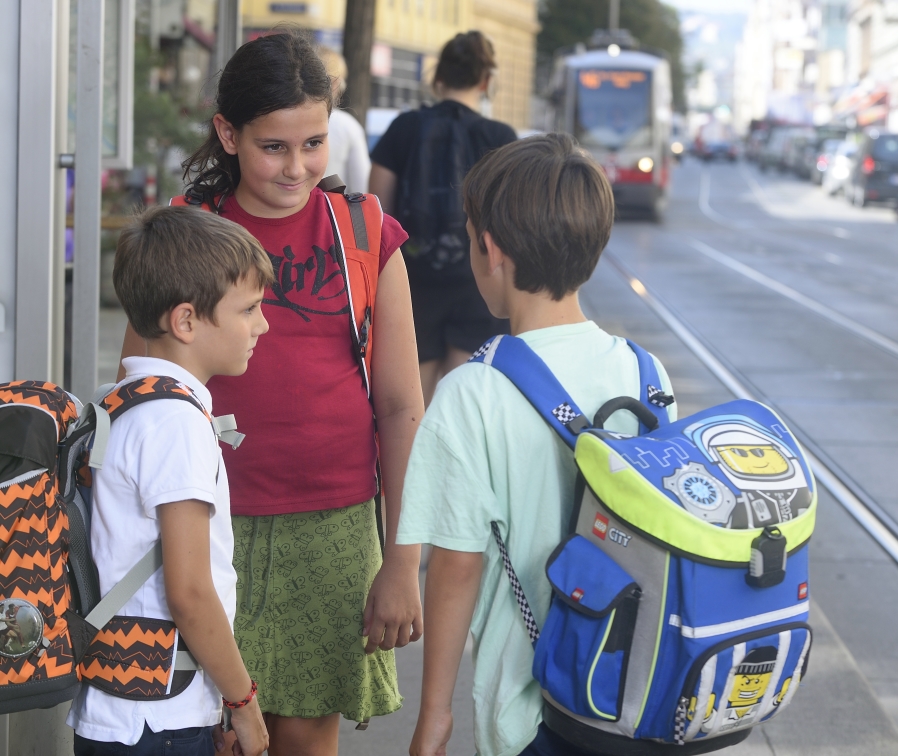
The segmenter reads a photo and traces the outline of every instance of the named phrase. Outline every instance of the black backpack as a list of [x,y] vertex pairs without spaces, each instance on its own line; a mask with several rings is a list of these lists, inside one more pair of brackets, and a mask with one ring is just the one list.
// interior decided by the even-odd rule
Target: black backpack
[[402,247],[410,271],[417,276],[442,279],[463,277],[471,275],[467,260],[469,246],[461,190],[465,176],[477,160],[469,134],[470,126],[483,118],[460,105],[454,106],[439,108],[424,106],[418,111],[419,125],[417,142],[400,177],[398,193],[398,220],[411,238]]

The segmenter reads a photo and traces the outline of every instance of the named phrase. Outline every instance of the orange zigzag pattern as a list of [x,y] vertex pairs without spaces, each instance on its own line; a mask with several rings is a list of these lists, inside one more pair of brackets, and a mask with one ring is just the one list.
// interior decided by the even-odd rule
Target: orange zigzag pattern
[[169,671],[157,668],[149,670],[131,666],[126,667],[116,664],[107,666],[94,657],[88,665],[82,664],[82,677],[89,680],[98,678],[111,682],[116,682],[123,684],[137,680],[141,680],[151,683],[157,683],[167,686]]
[[159,646],[170,648],[174,645],[175,629],[167,630],[162,629],[152,630],[145,630],[135,623],[127,633],[121,629],[111,630],[101,630],[92,643],[102,643],[109,646],[118,646],[124,649],[128,649],[136,643],[142,643],[150,647]]
[[39,552],[35,554],[11,555],[15,558],[9,560],[7,563],[0,563],[0,577],[7,578],[12,574],[14,570],[21,569],[32,571],[38,570],[49,571],[51,566],[48,554]]

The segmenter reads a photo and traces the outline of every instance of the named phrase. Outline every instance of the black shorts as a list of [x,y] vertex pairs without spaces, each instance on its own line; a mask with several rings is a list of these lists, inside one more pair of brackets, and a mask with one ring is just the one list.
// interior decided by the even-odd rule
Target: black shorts
[[422,282],[410,279],[410,285],[419,362],[443,359],[449,346],[472,353],[492,335],[508,333],[508,321],[493,317],[482,298],[473,279],[462,279],[457,281],[441,282]]

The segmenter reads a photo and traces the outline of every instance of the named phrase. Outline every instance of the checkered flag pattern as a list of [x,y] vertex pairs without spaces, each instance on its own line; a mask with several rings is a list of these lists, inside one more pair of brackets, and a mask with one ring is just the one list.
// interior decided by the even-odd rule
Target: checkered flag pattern
[[567,424],[580,415],[567,403],[564,402],[552,410],[552,414],[563,424]]
[[499,531],[498,524],[492,521],[491,526],[493,534],[498,546],[503,563],[513,589],[514,594],[525,623],[528,634],[532,644],[536,643],[540,636],[539,630],[519,580],[513,568],[505,545]]
[[472,361],[484,355],[488,350],[491,342],[487,342],[480,346],[472,355],[468,361]]
[[674,726],[674,740],[677,745],[685,745],[685,740],[687,709],[688,701],[685,697],[681,697],[676,710]]
[[651,404],[663,408],[668,406],[674,402],[674,397],[666,394],[660,389],[650,384],[647,387],[647,396]]

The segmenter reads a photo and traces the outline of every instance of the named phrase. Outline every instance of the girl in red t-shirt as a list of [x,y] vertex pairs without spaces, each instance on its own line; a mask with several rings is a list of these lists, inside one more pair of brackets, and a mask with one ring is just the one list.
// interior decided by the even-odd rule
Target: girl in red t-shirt
[[[304,37],[290,31],[260,38],[241,46],[226,66],[218,84],[217,109],[206,143],[184,164],[196,190],[215,197],[220,214],[247,228],[263,245],[274,264],[277,280],[263,300],[271,331],[258,343],[246,374],[210,380],[216,414],[234,414],[247,437],[238,451],[224,450],[230,484],[239,595],[235,633],[248,670],[258,682],[258,694],[271,738],[270,754],[337,754],[339,715],[358,721],[395,711],[400,705],[392,648],[419,639],[423,629],[418,583],[419,547],[395,545],[405,470],[415,431],[424,411],[407,274],[399,247],[408,237],[394,219],[384,215],[371,358],[372,400],[367,397],[349,332],[347,283],[339,266],[325,196],[316,186],[327,168],[331,84],[322,63]],[[385,543],[382,560],[375,524],[376,464],[379,456],[385,492]],[[128,330],[125,354],[143,353],[143,344]]]

